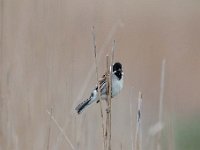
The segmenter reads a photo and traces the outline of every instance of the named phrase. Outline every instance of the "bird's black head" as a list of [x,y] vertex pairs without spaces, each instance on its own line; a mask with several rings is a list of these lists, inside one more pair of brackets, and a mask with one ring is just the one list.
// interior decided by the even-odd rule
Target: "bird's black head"
[[117,62],[113,65],[113,72],[116,71],[122,71],[122,67],[121,63]]
[[119,80],[121,79],[123,74],[122,67],[121,63],[117,62],[113,65],[113,71],[116,76],[117,76]]

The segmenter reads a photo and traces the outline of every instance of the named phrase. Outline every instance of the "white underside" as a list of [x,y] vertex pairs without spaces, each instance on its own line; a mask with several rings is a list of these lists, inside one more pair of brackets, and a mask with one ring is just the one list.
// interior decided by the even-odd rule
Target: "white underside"
[[[114,97],[119,94],[123,87],[123,76],[122,76],[121,80],[117,80],[119,79],[115,76],[113,76],[112,79],[112,97]],[[93,96],[90,102],[90,104],[98,100],[99,100],[98,93],[95,89],[93,92]],[[101,95],[101,99],[103,100],[107,99],[107,95],[106,94],[102,94],[104,95]]]

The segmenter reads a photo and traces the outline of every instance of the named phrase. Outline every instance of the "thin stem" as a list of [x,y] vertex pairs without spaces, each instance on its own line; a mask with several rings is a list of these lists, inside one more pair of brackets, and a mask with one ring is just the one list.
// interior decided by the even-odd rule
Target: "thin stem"
[[107,150],[111,150],[111,85],[112,87],[111,80],[112,75],[111,72],[111,67],[110,67],[111,65],[109,63],[109,57],[108,55],[106,56],[107,74],[106,78],[107,82],[107,106],[106,121],[106,146]]
[[[159,103],[160,101],[159,108],[159,123],[163,124],[163,105],[164,93],[164,89],[165,73],[165,66],[166,62],[164,58],[162,62],[161,75],[160,90],[160,96]],[[160,150],[161,148],[161,143],[160,145],[161,139],[161,130],[158,134],[157,145],[157,150]]]
[[65,140],[70,146],[72,150],[75,150],[75,148],[68,136],[65,134],[63,129],[59,124],[55,118],[51,113],[51,112],[48,111],[50,110],[46,110],[47,113],[54,122],[59,130],[62,134],[63,135]]
[[132,145],[131,150],[135,149],[134,148],[134,143],[133,139],[134,141],[133,134],[134,136],[133,131],[133,105],[132,107],[133,103],[132,105],[132,99],[130,99],[130,104],[129,102],[130,108],[130,121],[131,135],[131,142],[132,140],[131,144],[132,143],[131,147]]
[[142,143],[141,142],[141,125],[140,127],[141,123],[141,114],[142,100],[142,93],[140,92],[139,91],[138,104],[137,114],[136,127],[135,142],[135,150],[141,150]]
[[159,114],[159,121],[162,122],[163,114],[163,103],[164,91],[164,87],[165,73],[165,66],[166,62],[165,59],[163,59],[162,64],[161,76],[160,89],[160,99]]
[[[51,127],[51,119],[50,122],[48,133],[48,137],[47,146],[47,150],[49,150],[50,146],[50,141]],[[53,108],[51,108],[50,115],[50,120],[53,114]]]
[[112,94],[112,78],[113,66],[112,68],[113,64],[114,57],[115,45],[115,41],[114,39],[113,43],[111,57],[110,65],[109,74],[109,81],[110,85],[109,86],[109,127],[110,131],[109,138],[109,150],[111,149],[111,131],[112,129],[111,126],[112,128],[111,121],[112,123],[111,119],[112,115],[111,117],[112,112],[111,114],[112,110],[111,112],[112,104],[112,100],[111,102]]
[[105,148],[105,143],[104,128],[104,124],[103,122],[104,118],[103,120],[104,116],[103,115],[102,104],[100,90],[99,91],[100,87],[98,80],[99,79],[98,70],[97,61],[96,46],[96,39],[94,31],[94,26],[93,26],[92,30],[93,42],[94,54],[95,60],[96,72],[96,76],[98,91],[98,95],[100,102],[99,101],[100,107],[100,111],[102,123],[103,136],[104,150]]

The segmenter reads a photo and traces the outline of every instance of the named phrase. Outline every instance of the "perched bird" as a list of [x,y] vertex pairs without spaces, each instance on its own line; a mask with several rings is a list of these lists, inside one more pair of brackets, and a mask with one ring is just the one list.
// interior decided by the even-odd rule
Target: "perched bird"
[[[113,65],[112,77],[112,81],[111,96],[112,98],[116,96],[122,90],[123,86],[123,72],[121,63],[117,62]],[[92,104],[93,102],[97,102],[97,104],[100,100],[98,94],[98,92],[99,90],[97,85],[94,90],[92,92],[89,98],[78,105],[75,109],[79,115],[87,106],[88,106]],[[106,74],[104,74],[100,80],[97,82],[99,82],[99,86],[100,90],[101,99],[107,99],[107,85]]]

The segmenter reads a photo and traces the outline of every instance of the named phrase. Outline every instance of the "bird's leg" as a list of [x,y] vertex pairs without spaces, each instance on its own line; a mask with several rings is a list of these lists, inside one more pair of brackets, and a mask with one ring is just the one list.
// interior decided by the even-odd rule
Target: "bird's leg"
[[110,108],[109,106],[106,110],[107,114],[108,113],[110,112]]

